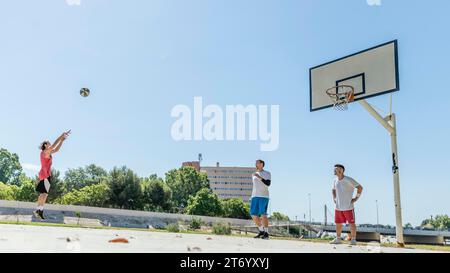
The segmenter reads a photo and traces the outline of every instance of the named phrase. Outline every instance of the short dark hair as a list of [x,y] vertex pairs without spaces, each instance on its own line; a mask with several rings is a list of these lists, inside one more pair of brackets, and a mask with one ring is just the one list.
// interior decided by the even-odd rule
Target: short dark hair
[[263,167],[265,167],[265,162],[263,160],[259,159],[256,161],[259,162],[263,164]]
[[335,166],[333,167],[337,168],[335,167],[342,168],[344,172],[345,170],[345,169],[344,165],[340,164],[335,164]]

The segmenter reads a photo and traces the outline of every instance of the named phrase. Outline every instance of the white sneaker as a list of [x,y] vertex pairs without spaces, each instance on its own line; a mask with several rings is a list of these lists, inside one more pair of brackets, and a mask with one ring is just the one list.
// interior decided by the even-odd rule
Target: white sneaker
[[331,244],[337,244],[335,245],[340,244],[341,244],[341,239],[340,238],[336,238],[329,243]]
[[352,239],[350,243],[350,245],[355,246],[357,245],[357,243],[356,239]]

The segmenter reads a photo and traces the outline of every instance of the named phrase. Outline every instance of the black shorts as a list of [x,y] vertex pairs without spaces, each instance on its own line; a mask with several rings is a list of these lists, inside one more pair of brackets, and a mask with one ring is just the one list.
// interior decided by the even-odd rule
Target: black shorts
[[49,193],[49,191],[51,184],[51,177],[49,177],[43,180],[39,181],[36,187],[36,191],[40,193]]

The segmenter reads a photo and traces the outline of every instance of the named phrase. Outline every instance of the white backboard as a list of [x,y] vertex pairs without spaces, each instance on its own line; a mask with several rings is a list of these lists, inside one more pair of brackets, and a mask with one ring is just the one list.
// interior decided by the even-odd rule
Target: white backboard
[[352,85],[355,89],[355,101],[397,91],[399,90],[398,50],[397,40],[395,40],[330,62],[314,67],[310,69],[310,110],[315,111],[327,108],[333,106],[333,102],[326,93],[326,89],[339,85]]

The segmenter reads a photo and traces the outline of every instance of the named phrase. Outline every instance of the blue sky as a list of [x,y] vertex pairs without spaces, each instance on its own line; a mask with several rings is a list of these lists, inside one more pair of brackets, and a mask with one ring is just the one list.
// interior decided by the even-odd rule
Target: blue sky
[[[29,175],[37,173],[31,165],[39,165],[38,144],[44,139],[52,140],[63,130],[72,129],[73,134],[54,160],[54,167],[62,171],[93,163],[108,169],[125,164],[143,177],[155,173],[161,176],[168,170],[203,153],[205,165],[213,165],[218,161],[227,166],[252,166],[256,158],[264,158],[273,178],[271,209],[302,218],[308,211],[308,192],[312,195],[312,218],[322,221],[324,204],[331,206],[332,165],[337,162],[345,164],[349,174],[366,188],[356,210],[360,223],[376,222],[375,200],[379,200],[380,223],[391,224],[395,223],[389,137],[385,130],[356,103],[346,113],[337,113],[330,109],[313,113],[309,113],[309,67],[395,39],[399,40],[401,91],[393,95],[394,109],[398,116],[399,154],[402,200],[404,221],[417,225],[430,215],[450,213],[450,180],[446,172],[450,162],[450,131],[447,119],[450,114],[447,76],[450,59],[448,30],[450,2],[443,0],[426,1],[382,0],[381,6],[369,6],[365,0],[292,0],[274,1],[196,0],[184,1],[164,0],[156,1],[81,0],[81,5],[69,5],[63,0],[44,1],[18,0],[4,2],[0,10],[2,40],[0,44],[1,116],[0,146],[18,154]],[[179,104],[193,105],[194,96],[202,96],[205,104],[280,105],[280,148],[274,152],[260,152],[258,141],[175,142],[170,135],[170,128],[175,119],[170,116],[171,108]],[[387,96],[371,99],[370,103],[387,110],[389,101]],[[88,99],[81,98],[77,90],[86,85],[93,91]]]

